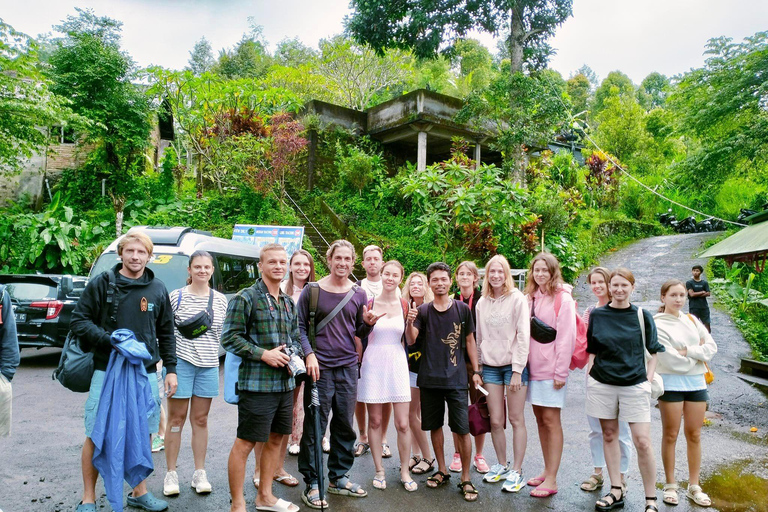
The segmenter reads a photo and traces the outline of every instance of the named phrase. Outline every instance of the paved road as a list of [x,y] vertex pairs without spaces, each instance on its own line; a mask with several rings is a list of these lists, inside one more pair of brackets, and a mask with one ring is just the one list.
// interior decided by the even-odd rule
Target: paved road
[[[85,395],[70,393],[49,377],[58,360],[56,350],[26,351],[22,353],[22,364],[14,381],[13,437],[0,440],[0,510],[11,512],[74,510],[81,493],[79,458],[83,437],[83,407]],[[591,471],[584,407],[584,372],[576,371],[570,376],[568,405],[563,412],[565,447],[559,478],[559,494],[546,500],[530,498],[525,491],[515,495],[501,494],[498,485],[480,483],[480,476],[472,475],[480,491],[479,504],[465,504],[454,486],[431,490],[423,485],[424,477],[416,478],[421,488],[415,494],[406,493],[398,483],[397,458],[386,461],[389,489],[382,491],[372,489],[373,465],[369,455],[358,460],[352,472],[353,478],[366,484],[370,494],[366,499],[330,497],[332,511],[427,510],[504,510],[512,508],[521,512],[547,510],[555,511],[592,510],[597,495],[579,490],[578,485]],[[724,417],[703,430],[704,474],[716,473],[723,464],[736,460],[751,461],[747,468],[763,477],[768,477],[768,424],[765,406],[766,397],[737,378],[738,358],[748,352],[748,347],[726,315],[713,308],[713,333],[721,349],[713,365],[718,379],[711,389],[712,409]],[[671,277],[686,278],[701,242],[710,235],[684,235],[652,238],[625,247],[605,257],[602,263],[609,267],[624,265],[634,270],[638,283],[635,300],[650,309],[658,305],[657,295],[661,282]],[[193,470],[188,426],[183,433],[183,448],[178,462],[183,495],[171,500],[171,511],[226,511],[230,508],[225,468],[228,454],[235,435],[236,409],[217,398],[210,417],[211,432],[207,468],[215,492],[206,497],[199,497],[187,486]],[[529,440],[524,470],[529,478],[542,469],[542,458],[532,412],[526,410]],[[629,495],[625,511],[640,512],[643,502],[639,475],[634,465],[629,478]],[[154,455],[157,472],[149,478],[149,489],[161,495],[165,461],[163,452]],[[582,309],[593,300],[581,277],[574,291]],[[291,489],[276,485],[277,495],[300,504],[299,488]],[[679,480],[686,481],[685,446],[678,443]],[[653,410],[652,434],[659,454],[660,424],[658,410]],[[252,485],[246,484],[246,498],[251,504],[256,496]],[[683,497],[675,511],[684,512],[693,509]],[[296,476],[296,458],[288,456],[287,469]],[[489,438],[485,454],[491,464],[494,458]],[[102,509],[110,510],[103,495],[98,502]],[[760,426],[759,434],[748,434],[752,425]],[[768,510],[764,503],[756,504],[752,510]],[[719,510],[733,510],[721,501]],[[511,429],[507,429],[509,447],[511,451]],[[394,430],[391,426],[390,444],[394,444]],[[659,462],[659,482],[664,478]],[[661,511],[674,509],[660,504]],[[98,493],[104,492],[99,482]],[[251,459],[248,472],[254,467]]]

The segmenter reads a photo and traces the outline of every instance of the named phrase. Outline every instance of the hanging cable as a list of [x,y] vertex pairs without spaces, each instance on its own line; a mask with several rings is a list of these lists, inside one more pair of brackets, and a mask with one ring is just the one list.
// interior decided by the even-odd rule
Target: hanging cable
[[[596,148],[606,156],[610,162],[624,174],[643,188],[657,196],[679,207],[707,218],[716,219],[726,223],[742,227],[746,227],[746,224],[735,222],[704,213],[689,207],[669,198],[658,192],[642,182],[631,174],[625,169],[607,152],[600,147],[591,137],[586,130],[583,130],[585,136],[591,143]],[[569,119],[569,123],[573,127],[577,122],[570,109],[563,101],[554,85],[546,73],[541,73],[547,80],[552,90],[555,94],[562,106]],[[583,121],[587,128],[591,128],[587,122]]]

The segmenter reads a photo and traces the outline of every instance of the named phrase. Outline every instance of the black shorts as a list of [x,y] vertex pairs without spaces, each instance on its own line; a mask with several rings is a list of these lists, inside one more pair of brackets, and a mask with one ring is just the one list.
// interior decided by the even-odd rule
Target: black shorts
[[422,430],[427,431],[437,430],[443,427],[445,414],[445,404],[448,403],[448,423],[452,432],[460,435],[469,434],[468,407],[467,389],[441,389],[420,387],[421,415],[421,422]]
[[292,428],[293,391],[270,393],[251,392],[239,390],[237,438],[252,442],[267,442],[271,433],[286,435],[291,434]]
[[702,390],[690,391],[665,391],[665,393],[658,398],[659,401],[672,402],[707,402],[709,399],[707,388]]
[[706,308],[689,308],[689,313],[697,317],[702,323],[707,324],[711,323],[710,320],[710,312],[708,307]]

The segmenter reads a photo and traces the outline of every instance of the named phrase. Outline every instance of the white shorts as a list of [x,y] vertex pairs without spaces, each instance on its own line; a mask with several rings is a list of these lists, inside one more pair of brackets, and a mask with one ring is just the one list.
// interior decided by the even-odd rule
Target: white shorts
[[527,388],[527,395],[526,400],[533,405],[547,407],[560,408],[564,408],[567,388],[567,384],[557,391],[554,387],[554,380],[549,380],[537,381],[529,380]]
[[12,394],[12,386],[11,384],[4,375],[0,374],[0,437],[9,436],[11,432]]
[[651,419],[651,384],[646,380],[638,384],[630,386],[618,386],[601,383],[590,376],[587,381],[586,398],[586,409],[587,415],[601,419],[617,419],[631,423],[649,423]]
[[418,388],[417,383],[418,374],[413,372],[409,372],[410,387],[413,388]]

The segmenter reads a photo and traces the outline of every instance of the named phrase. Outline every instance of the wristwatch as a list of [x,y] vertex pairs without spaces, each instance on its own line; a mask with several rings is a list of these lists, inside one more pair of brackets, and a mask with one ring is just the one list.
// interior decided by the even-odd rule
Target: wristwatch
[[480,371],[475,370],[474,372],[473,370],[473,375],[482,375],[482,372]]

